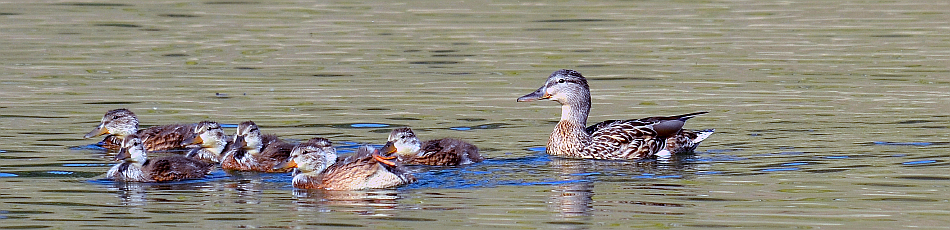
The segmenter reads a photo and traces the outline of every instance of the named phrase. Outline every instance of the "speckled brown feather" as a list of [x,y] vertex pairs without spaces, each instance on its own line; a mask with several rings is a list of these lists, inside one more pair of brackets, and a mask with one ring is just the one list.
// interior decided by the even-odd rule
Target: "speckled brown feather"
[[185,140],[195,135],[194,130],[196,124],[169,124],[171,125],[155,126],[150,127],[138,131],[137,134],[143,141],[147,151],[159,151],[183,149],[187,147],[180,144]]
[[645,126],[637,126],[627,123],[616,123],[613,125],[605,127],[594,132],[591,136],[591,144],[587,145],[583,152],[586,152],[585,156],[590,156],[595,159],[622,159],[633,160],[651,157],[653,153],[660,151],[664,146],[664,139],[656,138],[656,133],[652,128]]

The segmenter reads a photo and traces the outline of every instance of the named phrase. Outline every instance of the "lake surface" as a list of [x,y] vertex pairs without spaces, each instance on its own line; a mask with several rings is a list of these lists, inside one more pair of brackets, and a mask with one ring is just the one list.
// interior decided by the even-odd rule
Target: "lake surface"
[[[0,229],[201,228],[260,228],[631,229],[699,229],[722,228],[775,229],[950,229],[950,134],[950,1],[433,1],[376,3],[279,1],[0,1],[0,197]],[[289,174],[227,174],[219,169],[205,179],[166,184],[114,183],[101,178],[113,163],[109,153],[89,145],[101,139],[81,139],[109,109],[130,108],[145,126],[213,120],[224,123],[229,134],[240,121],[254,120],[263,130],[294,142],[320,136],[331,139],[344,153],[362,144],[382,144],[393,127],[411,126],[422,139],[458,137],[477,145],[488,161],[465,167],[413,167],[418,183],[390,190],[331,192],[292,189]],[[515,99],[538,88],[551,71],[572,68],[588,76],[593,94],[592,122],[704,111],[711,113],[690,120],[686,128],[717,130],[691,157],[668,161],[618,162],[561,159],[544,154],[544,145],[560,113],[556,102],[515,103]]]

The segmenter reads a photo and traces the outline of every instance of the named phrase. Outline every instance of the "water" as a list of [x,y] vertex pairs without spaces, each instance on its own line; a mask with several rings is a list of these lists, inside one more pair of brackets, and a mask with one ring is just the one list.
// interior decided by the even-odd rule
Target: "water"
[[[93,2],[32,1],[0,3],[0,181],[0,228],[96,229],[133,227],[228,228],[369,228],[688,229],[733,228],[772,229],[803,228],[860,229],[948,228],[948,131],[950,104],[950,19],[950,3],[940,1],[727,1],[393,2],[389,3],[264,1],[150,2],[127,1]],[[137,113],[145,126],[216,119],[230,131],[243,120],[254,120],[264,131],[292,141],[327,136],[345,153],[362,144],[381,144],[393,127],[412,126],[421,138],[458,137],[478,145],[488,161],[459,168],[412,167],[420,182],[393,190],[338,192],[294,190],[287,174],[228,174],[219,170],[206,179],[167,184],[126,184],[100,180],[112,163],[108,152],[88,146],[99,140],[80,138],[97,124],[105,110],[127,107]],[[543,145],[560,112],[554,102],[515,103],[514,99],[535,90],[552,71],[562,68],[576,69],[589,78],[594,97],[591,121],[711,111],[689,122],[687,128],[718,130],[691,157],[669,161],[639,162],[583,161],[554,158],[543,154]]]

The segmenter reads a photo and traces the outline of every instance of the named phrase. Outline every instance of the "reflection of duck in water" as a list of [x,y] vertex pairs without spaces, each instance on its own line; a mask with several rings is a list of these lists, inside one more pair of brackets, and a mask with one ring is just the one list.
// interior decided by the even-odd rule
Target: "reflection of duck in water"
[[194,135],[181,142],[183,146],[197,145],[197,147],[191,149],[186,155],[186,156],[207,162],[218,163],[220,160],[222,152],[226,149],[229,144],[229,138],[224,132],[223,128],[217,122],[209,121],[201,121],[194,128]]
[[653,117],[630,120],[608,120],[585,128],[591,104],[589,87],[585,78],[579,72],[564,69],[556,71],[549,76],[544,85],[534,92],[516,99],[520,102],[543,100],[554,100],[562,105],[561,118],[551,135],[546,146],[547,154],[571,158],[606,159],[625,159],[632,160],[650,158],[659,155],[686,153],[693,151],[702,141],[712,134],[713,130],[692,131],[681,129],[688,119],[707,112],[699,112],[667,117]]
[[353,190],[390,188],[414,182],[415,178],[396,162],[390,161],[396,156],[388,156],[396,151],[389,143],[380,150],[375,150],[371,147],[367,146],[360,147],[355,154],[342,159],[337,159],[336,151],[332,146],[330,141],[324,138],[313,138],[307,142],[299,144],[293,149],[290,159],[276,168],[289,168],[296,167],[293,183],[294,187],[304,189]]
[[388,139],[394,145],[399,161],[404,164],[434,165],[445,166],[454,166],[480,162],[485,159],[479,155],[477,147],[461,140],[450,138],[431,140],[421,142],[409,127],[393,129]]
[[119,160],[125,161],[116,165],[109,170],[106,175],[107,179],[112,179],[117,181],[136,182],[152,182],[175,181],[202,178],[213,169],[213,164],[206,163],[195,159],[177,155],[157,158],[155,159],[147,159],[146,152],[141,139],[134,135],[126,136],[121,149],[115,158]]
[[240,124],[235,135],[233,143],[224,155],[221,161],[221,168],[227,170],[247,171],[270,172],[288,172],[292,168],[274,168],[279,164],[288,160],[295,145],[284,142],[273,135],[262,135],[259,130],[258,126],[252,121],[245,121]]
[[178,149],[184,149],[186,146],[181,145],[182,141],[194,135],[194,124],[175,124],[159,126],[154,126],[140,130],[138,128],[139,122],[136,115],[129,110],[122,108],[108,111],[102,118],[100,125],[85,135],[84,138],[89,138],[101,135],[108,134],[99,144],[104,148],[116,150],[121,148],[124,139],[133,134],[138,136],[143,142],[144,146],[147,151],[156,151]]

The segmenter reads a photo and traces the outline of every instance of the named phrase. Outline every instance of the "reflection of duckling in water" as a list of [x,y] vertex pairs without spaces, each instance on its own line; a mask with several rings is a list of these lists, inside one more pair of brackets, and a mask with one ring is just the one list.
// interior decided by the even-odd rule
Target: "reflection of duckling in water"
[[534,92],[516,99],[520,102],[543,100],[551,100],[560,103],[562,107],[561,118],[551,135],[546,146],[547,154],[570,158],[629,160],[645,159],[660,155],[687,153],[691,152],[705,139],[712,134],[713,130],[692,131],[681,129],[687,120],[707,112],[701,112],[665,117],[652,117],[629,120],[608,120],[585,128],[591,104],[589,87],[586,78],[576,71],[563,69],[553,72],[541,87]]
[[186,156],[207,162],[214,163],[220,162],[221,154],[229,146],[229,138],[224,132],[223,128],[217,122],[209,121],[202,121],[197,124],[194,129],[194,135],[180,143],[185,146],[196,145],[198,146],[191,149],[186,155]]
[[250,171],[267,172],[288,172],[292,168],[274,168],[279,164],[288,160],[295,145],[284,142],[273,135],[262,135],[259,130],[258,126],[252,121],[245,121],[239,125],[232,144],[230,148],[226,151],[221,161],[221,167],[225,170]]
[[291,168],[296,167],[293,183],[294,187],[304,189],[354,190],[390,188],[415,182],[415,178],[396,162],[390,161],[395,156],[388,156],[396,151],[389,143],[380,150],[376,150],[369,146],[363,146],[358,149],[356,154],[347,157],[343,159],[337,159],[336,152],[330,141],[324,138],[313,138],[307,142],[299,144],[293,149],[290,159],[276,168]]
[[107,179],[130,182],[152,182],[175,181],[202,178],[213,169],[213,164],[203,162],[195,159],[177,155],[173,156],[161,157],[154,159],[147,159],[146,152],[141,139],[134,135],[126,136],[121,149],[116,157],[117,160],[124,160],[124,162],[116,165],[109,170],[106,175]]
[[103,117],[100,124],[94,129],[85,135],[84,138],[89,138],[101,135],[108,134],[99,144],[104,148],[116,150],[121,148],[125,138],[130,135],[137,135],[143,142],[144,146],[147,151],[157,151],[179,149],[184,149],[186,146],[181,145],[182,141],[194,135],[193,131],[195,124],[174,124],[159,126],[154,126],[140,130],[138,129],[139,123],[136,115],[129,110],[122,108],[108,111]]
[[427,141],[421,142],[409,127],[394,129],[390,134],[388,141],[393,143],[400,162],[406,164],[432,165],[443,166],[454,166],[481,162],[485,159],[478,152],[478,147],[458,139],[448,138]]

